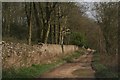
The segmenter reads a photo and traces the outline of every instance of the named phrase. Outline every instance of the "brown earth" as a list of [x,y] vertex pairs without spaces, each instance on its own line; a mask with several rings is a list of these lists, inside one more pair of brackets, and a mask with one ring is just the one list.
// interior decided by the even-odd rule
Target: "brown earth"
[[81,56],[77,59],[75,59],[70,63],[66,63],[52,70],[47,72],[40,76],[40,78],[94,78],[95,76],[95,72],[92,68],[91,64],[93,55],[91,54],[93,53],[87,53]]

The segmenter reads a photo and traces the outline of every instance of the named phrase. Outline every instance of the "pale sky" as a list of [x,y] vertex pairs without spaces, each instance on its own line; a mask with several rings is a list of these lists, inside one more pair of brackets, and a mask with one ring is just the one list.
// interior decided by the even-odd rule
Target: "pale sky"
[[120,1],[120,0],[0,0],[0,1],[5,2],[26,2],[24,1],[31,2],[110,2],[108,1],[112,2],[116,2]]

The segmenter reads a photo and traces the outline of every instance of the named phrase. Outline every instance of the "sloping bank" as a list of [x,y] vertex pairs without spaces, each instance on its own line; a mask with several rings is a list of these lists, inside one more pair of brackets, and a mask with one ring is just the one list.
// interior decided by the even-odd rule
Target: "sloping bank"
[[[34,75],[33,76],[37,75],[38,73],[40,74],[39,70],[40,72],[41,70],[41,74],[43,69],[43,72],[46,71],[51,68],[59,65],[63,63],[64,63],[64,61],[60,59],[64,57],[63,56],[69,55],[73,56],[72,54],[74,52],[78,50],[78,47],[74,45],[64,45],[64,53],[62,53],[62,50],[60,45],[51,44],[35,45],[31,46],[24,44],[16,43],[12,43],[13,42],[9,43],[4,43],[3,46],[2,54],[3,58],[2,60],[3,64],[2,67],[3,65],[3,77],[12,77],[18,76],[16,75],[14,73],[24,72],[24,74],[27,74],[28,72],[35,71],[35,73]],[[32,74],[27,76],[22,75],[24,77],[29,77],[31,76],[32,78]],[[36,71],[33,69],[37,68],[38,70]],[[77,52],[76,55],[73,55],[75,56],[79,54]],[[7,71],[10,71],[10,74],[8,74],[9,72]],[[34,72],[31,72],[33,73],[34,73]],[[19,74],[18,77],[19,76],[20,76]]]
[[[100,78],[98,79],[103,80],[104,77],[104,79],[107,78],[113,80],[118,80],[118,73],[109,69],[108,67],[101,63],[100,54],[96,52],[92,55],[94,55],[93,58],[92,66],[93,68],[96,72],[95,76],[97,77],[95,78]],[[108,59],[109,59],[109,58],[108,57]]]

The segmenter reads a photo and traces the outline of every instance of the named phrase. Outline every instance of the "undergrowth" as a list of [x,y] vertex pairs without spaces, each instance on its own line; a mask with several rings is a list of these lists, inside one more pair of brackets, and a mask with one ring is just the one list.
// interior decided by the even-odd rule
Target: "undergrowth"
[[[97,53],[94,53],[94,56],[93,56],[93,62],[92,62],[92,66],[94,70],[96,71],[96,74],[95,74],[96,78],[112,78],[112,80],[114,80],[114,79],[116,80],[118,78],[118,73],[117,72],[115,72],[109,69],[109,67],[101,63],[101,60],[100,60],[100,54]],[[104,61],[104,62],[106,62]],[[105,59],[104,59],[105,60]]]

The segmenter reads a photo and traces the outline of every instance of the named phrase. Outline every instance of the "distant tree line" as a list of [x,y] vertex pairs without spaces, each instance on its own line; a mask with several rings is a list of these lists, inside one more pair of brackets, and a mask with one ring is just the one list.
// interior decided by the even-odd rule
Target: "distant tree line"
[[[3,35],[3,40],[5,36],[6,37],[8,38],[11,37],[15,39],[24,40],[30,45],[33,43],[38,43],[38,42],[54,44],[62,44],[60,43],[69,44],[74,44],[74,41],[70,41],[73,35],[72,34],[77,31],[72,28],[79,29],[80,25],[80,23],[79,19],[84,19],[83,14],[84,14],[83,9],[84,8],[82,5],[75,3],[65,2],[67,3],[57,2],[34,2],[10,3],[6,3],[6,2],[2,4],[3,8],[3,17],[2,19],[3,27],[2,31]],[[86,43],[82,43],[83,46]],[[75,19],[76,22],[74,22]],[[78,34],[80,33],[79,31]],[[82,37],[83,38],[86,36]],[[84,22],[83,24],[85,24]],[[74,17],[74,20],[73,19]]]

